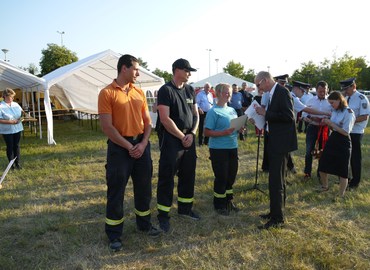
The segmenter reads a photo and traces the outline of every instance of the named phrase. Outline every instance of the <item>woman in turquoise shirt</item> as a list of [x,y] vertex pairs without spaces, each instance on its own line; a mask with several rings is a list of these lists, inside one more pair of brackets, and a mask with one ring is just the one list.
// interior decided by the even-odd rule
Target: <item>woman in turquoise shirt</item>
[[204,129],[204,135],[209,137],[209,143],[210,157],[215,178],[214,183],[214,197],[213,202],[216,212],[222,215],[228,215],[230,211],[238,212],[238,208],[233,204],[233,184],[234,184],[238,169],[238,131],[235,131],[234,128],[230,128],[230,123],[232,119],[237,118],[237,113],[234,108],[227,106],[227,104],[230,100],[232,95],[232,89],[230,85],[221,83],[217,85],[215,89],[217,98],[217,103],[208,111],[205,122]]
[[17,157],[14,163],[16,169],[21,169],[20,164],[20,144],[21,132],[23,131],[22,118],[23,111],[19,104],[13,101],[14,99],[15,93],[12,89],[8,88],[4,90],[2,96],[4,100],[0,102],[0,134],[3,134],[3,137],[6,144],[6,149],[7,157],[9,161]]

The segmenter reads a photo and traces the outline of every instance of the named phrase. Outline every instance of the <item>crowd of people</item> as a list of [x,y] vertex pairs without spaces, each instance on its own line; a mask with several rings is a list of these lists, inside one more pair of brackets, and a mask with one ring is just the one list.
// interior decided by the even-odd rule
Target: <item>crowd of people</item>
[[254,98],[246,89],[246,83],[239,90],[237,85],[221,83],[215,86],[215,98],[210,90],[213,86],[207,83],[197,95],[192,86],[187,84],[192,72],[196,71],[186,59],[177,59],[172,66],[173,78],[158,90],[156,107],[158,114],[156,129],[158,134],[160,151],[157,192],[157,216],[159,228],[152,226],[150,204],[152,197],[152,185],[151,181],[153,170],[149,138],[152,125],[145,96],[134,84],[139,74],[139,60],[132,55],[122,55],[117,64],[117,78],[99,93],[98,108],[102,129],[108,138],[107,161],[106,166],[107,198],[105,228],[111,250],[116,251],[123,249],[121,238],[124,220],[123,204],[125,188],[130,177],[133,181],[136,222],[138,230],[154,237],[171,230],[170,213],[173,204],[175,177],[178,177],[177,194],[177,211],[179,215],[197,221],[201,219],[200,214],[193,210],[195,180],[196,176],[196,138],[198,133],[198,146],[208,145],[210,160],[214,176],[213,197],[213,205],[217,214],[224,215],[240,211],[234,203],[233,187],[238,171],[238,145],[246,139],[246,125],[242,125],[240,129],[230,128],[230,123],[238,117],[242,116],[255,99],[259,105],[253,107],[256,113],[264,117],[266,123],[263,130],[256,129],[256,136],[264,136],[264,163],[261,168],[269,173],[269,193],[270,203],[269,212],[259,215],[268,221],[258,229],[280,228],[285,224],[284,210],[286,194],[286,178],[287,169],[296,174],[292,152],[298,149],[297,132],[297,120],[307,121],[306,139],[305,180],[311,179],[312,161],[312,153],[318,148],[320,155],[318,169],[318,175],[321,182],[320,193],[329,190],[328,173],[340,177],[339,196],[344,196],[348,181],[351,188],[358,187],[361,177],[361,142],[369,115],[369,102],[366,96],[358,93],[354,77],[340,82],[343,93],[335,91],[328,95],[328,84],[322,80],[316,85],[317,93],[315,97],[307,98],[309,84],[295,81],[289,88],[287,75],[274,77],[268,72],[262,71],[257,74],[254,80],[258,93]]

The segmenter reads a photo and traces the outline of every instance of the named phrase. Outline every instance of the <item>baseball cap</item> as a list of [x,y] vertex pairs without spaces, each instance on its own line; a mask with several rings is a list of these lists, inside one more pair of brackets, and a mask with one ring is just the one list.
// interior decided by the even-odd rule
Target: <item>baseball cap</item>
[[174,71],[177,67],[177,69],[185,69],[191,71],[197,71],[197,69],[191,67],[190,62],[185,59],[179,58],[181,59],[178,59],[173,63],[172,68]]

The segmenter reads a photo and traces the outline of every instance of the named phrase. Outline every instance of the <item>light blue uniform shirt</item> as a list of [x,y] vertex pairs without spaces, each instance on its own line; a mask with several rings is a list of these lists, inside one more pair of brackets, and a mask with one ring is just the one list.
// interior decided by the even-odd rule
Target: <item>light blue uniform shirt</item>
[[[22,109],[19,105],[19,104],[15,102],[11,102],[10,107],[5,101],[1,101],[0,104],[0,119],[7,120],[16,120],[20,118],[22,114]],[[0,134],[14,134],[19,132],[23,130],[23,126],[21,121],[17,124],[1,124],[0,122]]]
[[[204,127],[208,129],[216,131],[220,131],[225,130],[230,128],[230,120],[237,118],[237,114],[234,108],[230,107],[222,107],[214,105],[207,113]],[[235,131],[230,135],[218,137],[209,137],[209,148],[214,149],[234,149],[238,147],[238,143],[237,138],[238,131]]]
[[243,95],[239,92],[232,92],[232,96],[230,102],[230,104],[229,104],[232,108],[237,109],[241,109],[242,107],[243,99]]
[[295,114],[299,113],[300,112],[306,108],[306,107],[294,93],[291,93],[291,94],[293,98],[293,107]]
[[[362,94],[357,91],[355,91],[352,95],[351,97],[347,97],[347,101],[349,99],[348,105],[354,112],[356,119],[358,116],[365,115],[369,115],[370,113],[369,101],[366,96]],[[363,121],[355,123],[351,133],[358,134],[363,134],[368,122],[368,120]]]
[[202,91],[198,93],[196,97],[196,101],[198,105],[198,107],[202,109],[202,111],[207,112],[208,112],[211,107],[213,106],[214,102],[213,96],[211,92],[208,92],[208,95],[203,89]]
[[341,128],[345,130],[347,133],[351,133],[351,131],[354,125],[355,119],[355,115],[353,111],[347,107],[342,110],[344,111],[338,110],[334,110],[332,113],[330,120],[336,124]]

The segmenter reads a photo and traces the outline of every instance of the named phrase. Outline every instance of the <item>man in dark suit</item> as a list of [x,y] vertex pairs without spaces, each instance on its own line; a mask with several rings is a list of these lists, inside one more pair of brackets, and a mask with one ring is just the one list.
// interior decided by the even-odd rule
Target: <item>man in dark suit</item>
[[292,97],[288,89],[276,83],[269,72],[260,71],[255,78],[255,83],[257,87],[265,92],[269,92],[270,98],[270,102],[268,108],[258,107],[256,109],[257,113],[265,116],[269,132],[269,142],[267,148],[269,155],[269,186],[270,208],[270,213],[265,215],[260,216],[270,220],[265,224],[257,228],[262,229],[268,229],[271,227],[281,227],[284,222],[284,217],[283,210],[285,203],[286,194],[285,173],[288,153],[297,150],[297,136]]

